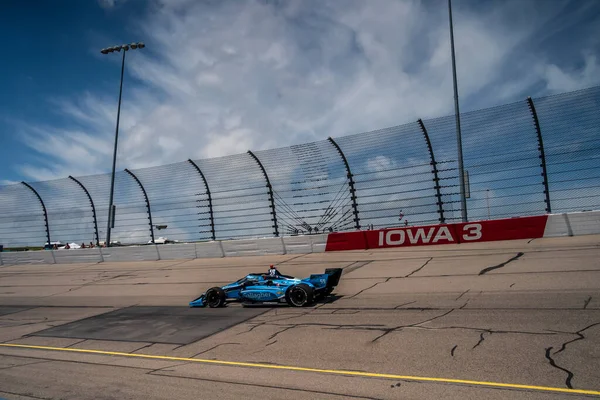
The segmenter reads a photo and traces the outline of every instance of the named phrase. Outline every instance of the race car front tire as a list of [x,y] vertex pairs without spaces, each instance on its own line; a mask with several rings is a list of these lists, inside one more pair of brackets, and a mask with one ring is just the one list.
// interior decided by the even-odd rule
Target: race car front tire
[[293,286],[288,289],[285,296],[286,301],[290,306],[297,307],[301,307],[312,304],[314,301],[314,289],[306,284],[301,283]]
[[206,303],[210,308],[216,308],[224,306],[226,299],[226,295],[223,289],[219,287],[214,287],[209,289],[208,289],[205,295]]

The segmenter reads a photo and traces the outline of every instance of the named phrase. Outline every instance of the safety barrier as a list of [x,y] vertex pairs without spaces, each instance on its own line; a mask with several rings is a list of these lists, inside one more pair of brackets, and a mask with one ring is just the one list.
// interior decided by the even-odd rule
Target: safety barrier
[[600,211],[593,211],[589,212],[578,212],[557,214],[553,214],[549,216],[544,233],[544,237],[576,236],[600,233]]
[[284,237],[283,240],[285,250],[285,254],[295,254],[318,253],[325,252],[328,236],[327,234],[318,234],[320,235],[302,236],[296,236]]
[[100,248],[88,249],[31,251],[21,252],[0,252],[0,265],[33,264],[55,264],[142,261],[230,257],[240,257],[268,255],[321,253],[327,251],[365,250],[382,248],[466,243],[539,238],[600,234],[600,211],[590,211],[481,221],[413,227],[402,227],[377,230],[245,240],[209,241],[211,242]]
[[574,236],[592,234],[600,234],[600,211],[556,214],[493,220],[474,221],[466,223],[461,223],[413,227],[403,227],[369,231],[361,231],[338,233],[333,233],[328,236],[326,251],[364,250],[381,248],[466,243],[540,238],[545,237]]
[[291,254],[303,254],[324,252],[327,239],[326,233],[320,235],[300,236],[246,240],[211,241],[210,242],[137,246],[62,250],[49,250],[0,253],[0,265],[33,264],[62,264],[137,261],[148,261],[184,259],[209,258]]
[[56,263],[55,258],[54,252],[48,251],[27,251],[25,252],[4,252],[0,253],[0,265],[8,265],[31,264],[52,264]]
[[[128,246],[154,242],[161,233],[181,243],[293,235],[393,228],[406,221],[415,226],[461,222],[464,211],[470,221],[600,209],[600,136],[597,131],[600,124],[600,85],[589,88],[466,112],[461,115],[463,137],[464,171],[460,171],[455,138],[455,115],[439,116],[367,132],[359,132],[281,148],[260,150],[207,159],[189,159],[167,165],[115,171],[113,202],[107,201],[112,181],[109,173],[0,186],[0,244],[7,248],[38,247],[50,242],[97,244],[106,241],[109,211],[114,211],[110,238]],[[468,176],[468,199],[463,210],[459,197],[460,175]],[[269,249],[232,249],[235,254],[254,254]]]
[[277,254],[284,254],[284,250],[282,238],[269,238],[254,240],[234,240],[221,242],[223,247],[224,257],[240,256],[251,256]]

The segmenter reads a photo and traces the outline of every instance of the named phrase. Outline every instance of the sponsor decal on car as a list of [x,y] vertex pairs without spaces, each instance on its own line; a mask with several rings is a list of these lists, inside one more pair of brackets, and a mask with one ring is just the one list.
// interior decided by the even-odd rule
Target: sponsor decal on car
[[256,299],[266,299],[271,298],[273,297],[271,293],[263,292],[249,292],[244,294],[245,297]]

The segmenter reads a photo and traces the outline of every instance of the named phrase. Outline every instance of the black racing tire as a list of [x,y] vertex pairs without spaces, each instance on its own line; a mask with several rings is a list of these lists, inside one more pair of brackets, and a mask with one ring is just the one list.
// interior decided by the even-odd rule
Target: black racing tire
[[314,302],[314,289],[311,287],[303,283],[297,285],[291,286],[286,292],[285,298],[288,305],[295,307],[301,307],[309,305]]
[[214,308],[223,307],[226,301],[226,296],[225,292],[222,288],[218,287],[214,287],[207,290],[205,295],[206,303],[210,308]]

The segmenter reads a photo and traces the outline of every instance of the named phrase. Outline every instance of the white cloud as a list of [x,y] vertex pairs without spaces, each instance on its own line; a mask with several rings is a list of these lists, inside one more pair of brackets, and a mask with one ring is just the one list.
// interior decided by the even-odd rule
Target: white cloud
[[111,8],[115,6],[116,0],[97,0],[100,7],[105,8]]
[[97,0],[98,4],[101,8],[109,10],[117,7],[126,2],[128,0]]
[[387,171],[393,169],[397,167],[397,163],[393,160],[387,157],[380,155],[374,157],[367,160],[366,163],[366,167],[367,171],[374,172],[378,172]]
[[597,83],[600,75],[600,65],[598,64],[596,56],[592,54],[585,54],[584,67],[580,70],[565,71],[553,64],[547,65],[543,71],[545,77],[548,83],[548,89],[553,92],[562,92],[576,90],[588,87]]
[[[446,7],[432,8],[419,1],[321,2],[299,1],[281,2],[251,1],[198,2],[156,0],[135,26],[148,47],[128,53],[121,121],[118,168],[138,168],[184,160],[220,156],[299,143],[375,129],[454,112]],[[455,37],[462,111],[525,97],[527,88],[542,84],[546,91],[567,90],[597,83],[600,79],[595,54],[582,52],[584,67],[576,69],[562,65],[555,54],[542,54],[532,41],[547,31],[549,22],[562,12],[562,3],[504,2],[468,9],[469,3],[454,2]],[[115,94],[104,89],[85,92],[75,99],[55,99],[50,103],[68,124],[49,126],[42,121],[20,124],[25,144],[47,157],[41,164],[18,166],[19,172],[30,180],[110,171],[116,109]],[[562,24],[553,23],[554,33],[574,22],[566,19]],[[115,0],[103,0],[99,3],[115,7]]]

